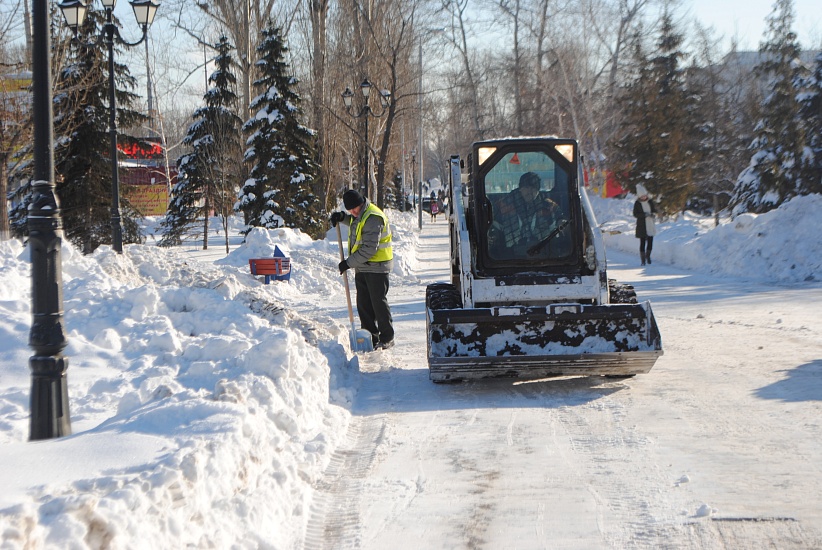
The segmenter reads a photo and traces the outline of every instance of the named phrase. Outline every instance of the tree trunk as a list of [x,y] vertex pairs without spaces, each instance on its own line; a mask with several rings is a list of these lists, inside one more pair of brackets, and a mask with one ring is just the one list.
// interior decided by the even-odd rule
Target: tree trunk
[[0,154],[0,241],[5,241],[9,239],[10,231],[8,208],[8,202],[6,198],[8,194],[7,154]]
[[208,239],[209,217],[210,204],[209,197],[209,193],[205,193],[204,202],[204,215],[203,238],[203,250],[208,250]]
[[310,11],[313,52],[312,65],[312,104],[313,126],[317,133],[317,163],[320,169],[317,179],[314,184],[314,193],[319,197],[324,209],[329,209],[327,188],[330,177],[329,172],[325,166],[327,141],[324,109],[325,97],[325,74],[327,50],[327,21],[329,6],[329,0],[310,0]]

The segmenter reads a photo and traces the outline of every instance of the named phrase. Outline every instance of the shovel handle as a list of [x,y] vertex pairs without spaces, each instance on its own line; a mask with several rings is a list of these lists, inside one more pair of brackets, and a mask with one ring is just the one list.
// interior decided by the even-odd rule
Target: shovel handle
[[[348,277],[347,271],[342,274],[344,283],[347,304],[349,319],[352,329],[352,334],[354,334],[354,323],[353,310],[351,301]],[[341,230],[338,222],[335,227],[337,233],[339,250],[340,260],[341,262],[345,260],[342,242]]]

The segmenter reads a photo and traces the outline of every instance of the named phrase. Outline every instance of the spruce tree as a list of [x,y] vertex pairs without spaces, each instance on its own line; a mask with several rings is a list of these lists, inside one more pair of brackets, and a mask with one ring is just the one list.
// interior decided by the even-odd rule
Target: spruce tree
[[802,77],[802,68],[799,59],[800,50],[795,33],[791,29],[794,20],[792,0],[776,0],[773,11],[767,18],[766,40],[760,47],[761,61],[755,69],[757,76],[768,82],[768,93],[762,103],[762,117],[757,123],[754,139],[748,149],[752,152],[749,166],[738,176],[731,202],[734,214],[749,212],[761,213],[776,208],[793,197],[802,193],[800,168],[805,145],[805,133],[800,117],[800,106],[797,96],[796,84]]
[[251,103],[251,117],[242,128],[247,135],[245,160],[252,165],[249,177],[241,189],[235,209],[244,213],[247,233],[253,227],[277,228],[280,217],[286,227],[299,229],[316,238],[324,230],[320,202],[313,191],[313,185],[318,175],[314,132],[299,122],[303,117],[300,97],[295,90],[298,83],[284,59],[288,51],[279,28],[269,24],[257,49],[260,58],[256,65],[260,75],[253,85],[261,92]]
[[[110,148],[107,57],[105,49],[93,43],[100,34],[104,16],[100,12],[90,11],[78,33],[79,40],[71,42],[66,63],[59,71],[56,79],[53,103],[54,113],[56,193],[60,202],[65,237],[85,253],[92,253],[100,244],[111,244],[111,196],[112,190]],[[126,66],[115,61],[115,92],[117,107],[118,142],[125,145],[140,143],[140,140],[123,131],[137,126],[147,118],[132,108],[138,98],[131,90],[137,84]],[[137,220],[141,215],[121,196],[120,203],[123,243],[142,242],[142,237]],[[24,197],[12,214],[14,232],[19,235],[26,234],[26,211],[28,186],[17,192]]]
[[648,58],[637,44],[634,55],[638,70],[636,77],[624,90],[620,102],[625,114],[620,133],[614,144],[615,151],[612,162],[612,168],[623,186],[632,190],[641,182],[653,194],[663,213],[672,214],[682,210],[693,189],[693,170],[698,157],[698,137],[694,116],[695,99],[688,89],[685,70],[681,66],[685,54],[679,49],[684,39],[673,26],[670,15],[664,14],[656,54]]
[[179,244],[184,236],[192,233],[197,224],[203,223],[203,249],[208,249],[208,225],[210,212],[214,211],[220,215],[223,221],[223,229],[227,230],[227,221],[235,193],[242,149],[240,127],[242,121],[236,113],[237,105],[235,63],[227,37],[222,36],[216,46],[215,70],[208,76],[211,86],[204,96],[205,106],[197,109],[193,115],[194,122],[190,126],[183,142],[193,150],[178,159],[178,182],[172,190],[172,196],[165,218],[161,223],[163,236],[159,244],[164,247]]
[[745,148],[752,138],[753,122],[745,107],[758,104],[745,89],[746,80],[742,80],[728,66],[728,61],[736,55],[733,50],[722,63],[717,61],[717,42],[704,33],[700,38],[699,48],[700,54],[699,65],[689,69],[689,90],[700,98],[699,107],[695,110],[699,141],[699,160],[694,163],[695,193],[688,201],[688,206],[704,213],[726,206],[738,174],[749,163]]
[[801,194],[808,194],[813,193],[822,194],[822,52],[816,56],[814,70],[807,78],[802,81],[800,97],[800,119],[804,126],[804,130],[807,137],[806,149],[800,169]]

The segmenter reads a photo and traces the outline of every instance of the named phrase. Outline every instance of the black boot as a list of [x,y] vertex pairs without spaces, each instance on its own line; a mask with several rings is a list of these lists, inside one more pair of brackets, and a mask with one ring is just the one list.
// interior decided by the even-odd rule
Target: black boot
[[641,264],[642,266],[646,265],[646,257],[645,253],[641,252],[640,253],[641,260]]
[[652,263],[651,258],[650,251],[646,253],[646,260],[648,264],[650,264]]

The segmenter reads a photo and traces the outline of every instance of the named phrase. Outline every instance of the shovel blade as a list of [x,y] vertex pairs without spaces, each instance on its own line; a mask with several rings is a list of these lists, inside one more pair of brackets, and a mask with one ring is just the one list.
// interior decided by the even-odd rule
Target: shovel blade
[[355,352],[370,352],[374,350],[371,335],[371,333],[364,329],[352,330],[350,337],[351,349]]

